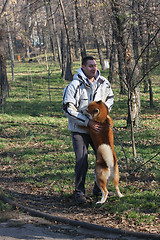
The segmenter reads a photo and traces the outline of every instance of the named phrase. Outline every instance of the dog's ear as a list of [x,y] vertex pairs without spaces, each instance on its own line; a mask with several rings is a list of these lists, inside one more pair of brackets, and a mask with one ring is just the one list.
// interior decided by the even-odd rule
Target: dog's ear
[[100,100],[95,103],[100,104],[102,103],[102,100]]
[[95,109],[94,110],[94,117],[96,117],[99,113],[99,109],[97,108]]

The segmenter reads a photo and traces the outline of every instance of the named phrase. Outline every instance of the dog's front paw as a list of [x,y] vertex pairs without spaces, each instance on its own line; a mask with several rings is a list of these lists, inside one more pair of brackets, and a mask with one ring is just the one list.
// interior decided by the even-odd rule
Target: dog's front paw
[[117,195],[121,198],[125,196],[124,195],[120,193]]
[[99,201],[95,203],[97,204],[95,205],[102,204],[104,203],[104,201]]

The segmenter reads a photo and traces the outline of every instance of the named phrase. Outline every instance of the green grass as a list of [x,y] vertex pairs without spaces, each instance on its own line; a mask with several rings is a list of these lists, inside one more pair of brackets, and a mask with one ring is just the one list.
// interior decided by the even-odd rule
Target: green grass
[[[15,82],[11,82],[11,74],[8,75],[10,86],[10,96],[7,100],[3,110],[0,115],[0,147],[1,165],[3,166],[5,175],[9,171],[10,177],[16,176],[16,181],[32,185],[36,188],[45,189],[49,192],[55,192],[58,194],[62,194],[67,197],[73,193],[74,189],[74,171],[75,157],[73,152],[70,133],[67,127],[67,120],[62,110],[62,95],[64,87],[67,85],[61,77],[61,73],[58,66],[51,64],[51,77],[50,81],[51,87],[51,96],[52,104],[50,104],[48,90],[48,74],[45,62],[41,64],[35,61],[32,63],[24,62],[15,64]],[[155,219],[158,215],[159,211],[158,204],[160,200],[159,182],[160,178],[160,165],[159,156],[139,169],[136,174],[136,178],[126,182],[126,165],[123,152],[119,144],[119,140],[115,136],[115,148],[118,158],[119,166],[122,179],[120,187],[125,197],[119,200],[116,196],[109,197],[107,202],[101,206],[96,206],[94,198],[92,208],[101,209],[122,219],[139,224],[143,222],[156,224]],[[112,86],[115,96],[115,102],[111,113],[118,136],[118,138],[122,141],[131,169],[135,169],[155,155],[159,150],[159,125],[158,104],[160,101],[160,95],[159,76],[154,73],[153,80],[154,102],[155,108],[149,109],[149,94],[141,92],[141,102],[142,106],[141,113],[141,121],[139,127],[135,131],[136,148],[138,157],[133,160],[132,153],[130,130],[125,128],[127,115],[127,95],[119,95],[119,84],[115,81]],[[90,148],[89,159],[89,168],[86,181],[87,194],[91,195],[94,181],[94,171],[95,161],[93,152]],[[79,65],[77,61],[74,65],[74,73]],[[0,202],[0,211],[6,207]],[[115,191],[113,185],[110,185],[109,190]],[[107,71],[104,71],[102,75],[107,76]],[[7,70],[10,71],[10,65]]]

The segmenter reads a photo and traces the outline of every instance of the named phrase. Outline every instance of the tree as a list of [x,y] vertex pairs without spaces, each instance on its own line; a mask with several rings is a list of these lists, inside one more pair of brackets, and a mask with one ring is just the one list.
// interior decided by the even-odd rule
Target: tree
[[11,67],[12,73],[12,77],[13,83],[15,81],[14,72],[14,64],[15,66],[14,59],[14,54],[12,40],[10,29],[9,21],[8,20],[8,16],[6,12],[5,17],[7,26],[8,34],[8,43],[10,55],[11,61]]
[[53,30],[56,40],[57,49],[58,53],[58,58],[60,66],[61,69],[62,67],[62,56],[60,42],[59,35],[58,35],[56,23],[54,14],[52,10],[52,8],[49,0],[50,8],[50,14],[52,18]]
[[98,38],[96,33],[97,33],[96,25],[94,21],[94,17],[92,11],[90,11],[90,18],[93,31],[94,39],[98,52],[100,61],[100,63],[103,71],[105,68],[105,66],[104,59],[100,44],[99,40],[99,36]]
[[7,97],[9,96],[9,86],[7,78],[6,67],[5,50],[4,33],[2,29],[0,31],[0,105],[2,105],[3,106]]
[[[53,27],[53,23],[52,25],[53,21],[52,15],[51,11],[52,12],[51,8],[50,1],[48,1],[44,0],[46,12],[47,20],[48,31],[50,42],[51,47],[53,55],[53,60],[56,61],[56,53],[54,44],[53,31],[54,33]],[[50,20],[50,19],[52,19],[52,24]]]
[[77,30],[78,34],[78,40],[80,47],[80,51],[82,59],[83,58],[86,56],[86,49],[84,41],[84,35],[82,29],[82,22],[80,18],[80,16],[81,16],[79,7],[78,2],[80,1],[76,0],[74,1],[75,5],[75,9],[76,21]]
[[72,66],[73,62],[72,57],[71,42],[69,31],[68,25],[67,22],[66,15],[62,0],[58,0],[59,3],[61,8],[63,20],[66,33],[67,39],[67,46],[68,54],[66,68],[68,74],[66,75],[65,75],[68,79],[66,80],[71,80],[73,75],[72,70]]
[[[136,125],[139,116],[140,106],[140,102],[139,85],[144,79],[147,74],[154,68],[160,64],[156,61],[149,70],[141,75],[140,68],[140,59],[147,50],[153,41],[156,37],[160,29],[156,30],[151,40],[147,42],[146,46],[144,46],[139,55],[137,49],[133,43],[133,34],[130,38],[130,33],[129,29],[132,29],[132,33],[136,34],[133,25],[133,10],[134,0],[132,2],[132,12],[126,4],[127,1],[122,2],[118,0],[111,0],[111,6],[113,18],[113,23],[112,25],[114,29],[115,37],[117,43],[119,54],[123,63],[124,69],[123,81],[127,88],[128,94],[128,120],[127,118],[128,126],[130,123],[131,129],[131,133],[133,153],[134,158],[136,158],[136,152],[134,136],[134,122]],[[132,22],[130,20],[132,15]],[[156,60],[154,57],[154,61]]]
[[8,0],[5,1],[0,14],[1,26],[2,28],[0,30],[0,105],[2,105],[3,106],[7,97],[9,96],[9,86],[7,77],[6,68],[6,61],[5,57],[6,55],[5,50],[5,46],[4,35],[5,37],[4,23],[1,22],[3,22],[2,17],[5,11],[7,6]]

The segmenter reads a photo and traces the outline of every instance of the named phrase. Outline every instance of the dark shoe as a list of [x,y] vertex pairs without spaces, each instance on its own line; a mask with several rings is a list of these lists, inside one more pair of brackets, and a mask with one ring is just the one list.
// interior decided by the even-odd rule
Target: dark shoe
[[76,194],[75,199],[78,205],[79,204],[85,204],[86,203],[86,199],[85,195],[77,195]]
[[96,182],[93,189],[93,196],[101,196],[101,191],[97,185]]

